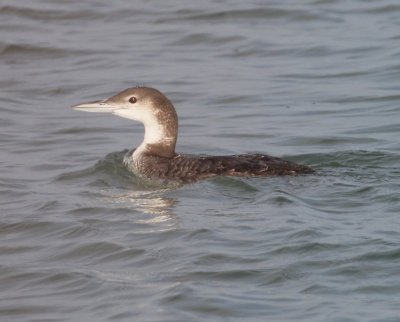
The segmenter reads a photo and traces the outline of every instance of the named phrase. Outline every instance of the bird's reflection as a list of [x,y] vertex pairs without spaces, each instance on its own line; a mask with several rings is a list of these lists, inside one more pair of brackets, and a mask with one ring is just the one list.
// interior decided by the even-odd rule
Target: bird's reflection
[[175,216],[172,210],[176,203],[175,199],[165,196],[167,189],[162,190],[148,191],[133,191],[113,193],[107,192],[109,199],[112,199],[113,203],[123,204],[126,207],[132,208],[136,211],[142,212],[143,214],[152,215],[142,219],[138,222],[147,223],[159,223],[166,222],[176,217]]

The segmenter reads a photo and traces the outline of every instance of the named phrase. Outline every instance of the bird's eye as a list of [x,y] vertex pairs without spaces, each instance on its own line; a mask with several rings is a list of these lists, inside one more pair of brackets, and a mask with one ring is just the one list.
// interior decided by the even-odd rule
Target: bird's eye
[[133,97],[133,96],[129,98],[129,102],[132,104],[136,103],[137,101],[136,97]]

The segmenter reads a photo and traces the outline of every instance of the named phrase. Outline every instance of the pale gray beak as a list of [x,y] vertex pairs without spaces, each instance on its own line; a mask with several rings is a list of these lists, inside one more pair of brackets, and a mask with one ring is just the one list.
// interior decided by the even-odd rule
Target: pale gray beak
[[110,113],[119,108],[117,107],[112,105],[107,102],[107,100],[99,100],[97,101],[89,102],[75,105],[70,107],[76,110],[90,112],[99,112]]

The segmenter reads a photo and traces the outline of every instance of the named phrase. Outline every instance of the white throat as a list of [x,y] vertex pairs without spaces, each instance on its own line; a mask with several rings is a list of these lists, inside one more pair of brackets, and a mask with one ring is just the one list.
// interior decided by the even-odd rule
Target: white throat
[[154,147],[156,146],[162,149],[171,150],[172,146],[172,152],[174,151],[176,139],[175,137],[169,137],[166,130],[164,126],[152,119],[152,122],[148,122],[144,123],[145,131],[144,138],[142,142],[133,154],[133,158],[139,158],[141,154],[147,152],[154,151]]
[[141,145],[154,144],[161,144],[170,141],[171,139],[167,137],[167,134],[164,125],[160,124],[153,109],[145,105],[144,108],[128,109],[120,109],[113,111],[113,114],[140,122],[144,125],[145,131],[144,140]]
[[165,140],[169,139],[166,136],[166,132],[163,126],[153,120],[153,122],[147,122],[147,124],[144,124],[145,128],[145,132],[144,139],[142,143],[143,144],[162,144]]
[[141,122],[144,126],[145,130],[144,139],[140,146],[136,150],[133,154],[134,158],[145,152],[155,152],[162,155],[170,155],[174,153],[176,140],[176,133],[167,128],[169,124],[161,124],[159,116],[160,112],[155,109],[148,103],[141,103],[143,104],[137,105],[133,108],[123,108],[114,110],[113,114],[126,118]]

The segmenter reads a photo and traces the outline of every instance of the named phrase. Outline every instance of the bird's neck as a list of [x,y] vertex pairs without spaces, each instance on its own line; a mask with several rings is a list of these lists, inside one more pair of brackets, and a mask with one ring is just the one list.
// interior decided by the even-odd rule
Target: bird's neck
[[171,157],[175,155],[175,149],[177,138],[177,127],[166,126],[159,123],[154,123],[150,124],[145,124],[145,132],[144,139],[140,146],[137,149],[138,152],[157,156],[166,157]]

